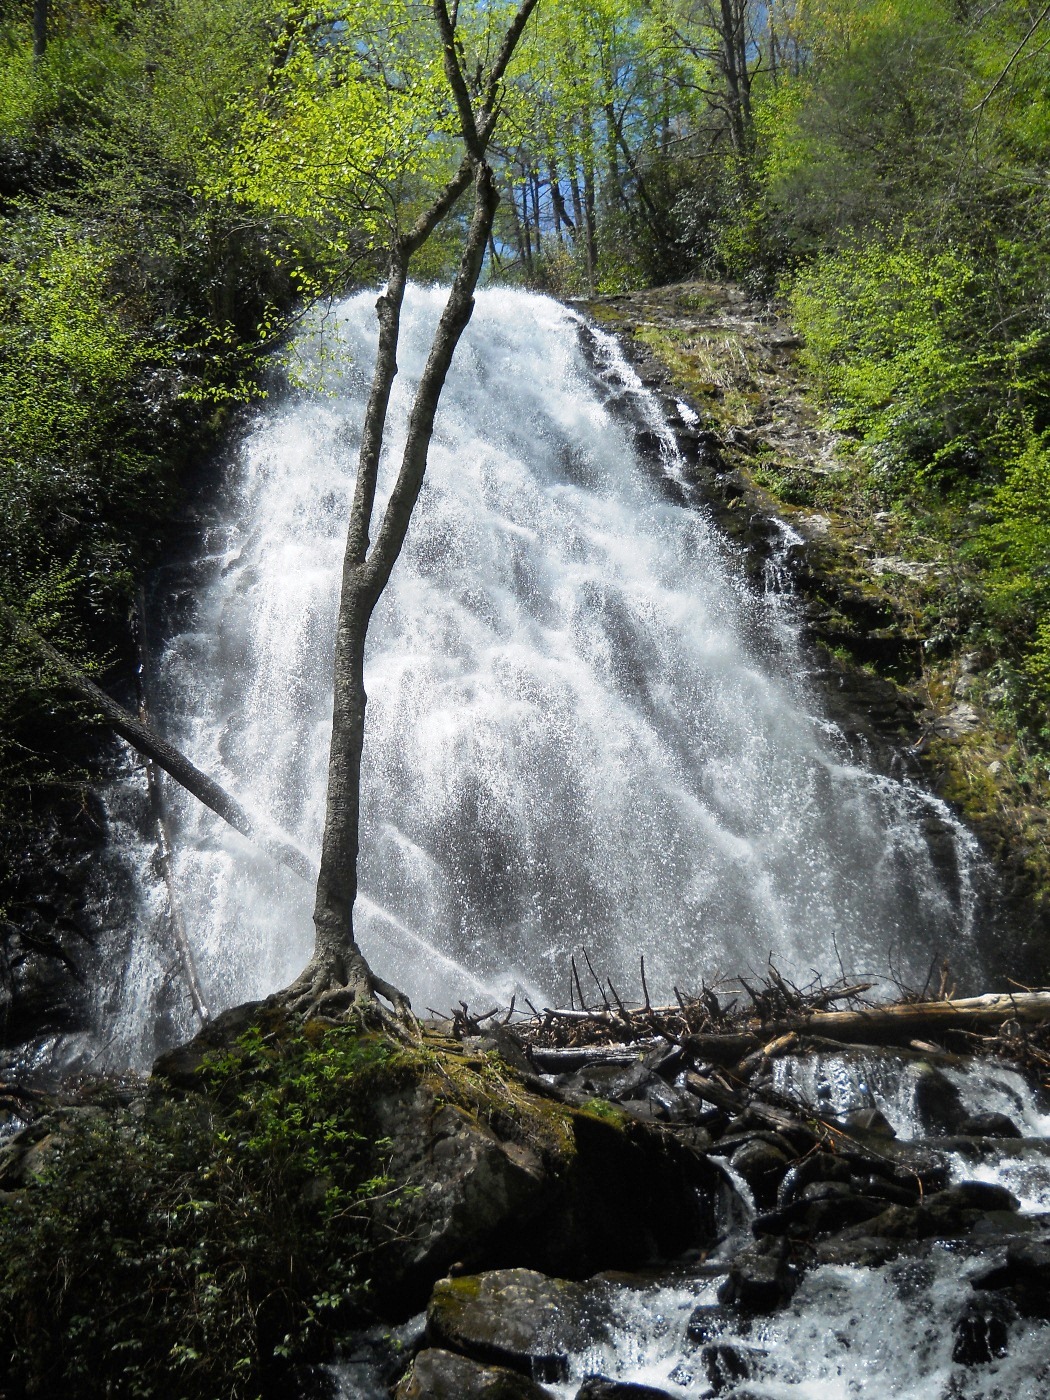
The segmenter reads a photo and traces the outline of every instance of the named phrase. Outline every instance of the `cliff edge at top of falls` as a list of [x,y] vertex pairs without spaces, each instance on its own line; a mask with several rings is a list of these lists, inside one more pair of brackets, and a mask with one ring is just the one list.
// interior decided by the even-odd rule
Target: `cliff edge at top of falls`
[[[584,308],[599,325],[618,334],[643,383],[663,400],[705,497],[725,530],[747,548],[746,568],[759,575],[787,525],[798,540],[787,549],[786,562],[799,603],[803,634],[816,656],[814,679],[825,692],[829,714],[877,767],[898,771],[902,765],[953,806],[975,834],[999,878],[1000,906],[993,947],[984,949],[992,975],[1040,984],[1050,979],[1050,785],[1031,762],[1004,709],[994,667],[1001,658],[982,631],[973,566],[957,546],[968,526],[961,517],[938,539],[924,532],[928,525],[902,510],[879,510],[850,441],[824,425],[801,357],[802,341],[784,315],[729,284],[692,282],[592,299]],[[959,600],[968,597],[976,612],[966,617]]]

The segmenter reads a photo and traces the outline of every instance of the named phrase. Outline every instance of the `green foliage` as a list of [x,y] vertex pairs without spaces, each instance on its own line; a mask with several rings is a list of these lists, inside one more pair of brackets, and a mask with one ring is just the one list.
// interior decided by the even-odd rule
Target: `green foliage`
[[54,1152],[44,1175],[0,1209],[0,1323],[7,1394],[68,1392],[84,1398],[113,1395],[185,1400],[256,1396],[289,1362],[317,1357],[361,1319],[368,1301],[368,1265],[377,1243],[369,1222],[369,1203],[394,1189],[386,1174],[383,1142],[375,1139],[369,1105],[378,1088],[401,1082],[396,1054],[388,1042],[345,1028],[290,1028],[276,1021],[243,1037],[230,1051],[213,1056],[201,1072],[201,1092],[180,1103],[158,1098],[141,1113],[84,1115],[60,1128]]
[[995,349],[983,346],[974,315],[980,292],[972,260],[955,248],[931,256],[909,239],[889,243],[867,242],[823,258],[802,273],[793,285],[792,304],[795,318],[806,339],[808,360],[835,409],[836,426],[856,432],[867,444],[880,470],[907,490],[917,474],[929,474],[973,456],[986,418],[986,405],[973,400],[973,390],[985,381],[994,363]]
[[[44,59],[32,61],[29,11],[0,22],[0,504],[6,525],[0,552],[0,596],[31,616],[87,668],[119,658],[129,641],[125,622],[133,581],[148,562],[182,489],[184,474],[205,462],[222,426],[224,404],[257,396],[270,350],[285,332],[294,295],[318,267],[318,258],[272,220],[248,218],[230,203],[199,193],[209,157],[236,126],[230,103],[266,80],[280,8],[266,0],[177,0],[165,6],[72,0],[51,7],[50,39]],[[34,658],[3,639],[0,708],[0,904],[4,903],[5,868],[19,863],[26,825],[46,816],[48,800],[81,779],[98,743],[91,723],[66,701]]]
[[975,548],[984,565],[990,615],[1005,632],[1010,645],[1007,655],[1015,660],[1004,668],[1003,677],[1014,716],[1040,748],[1050,746],[1050,435],[1028,432],[1023,447],[989,506],[992,519],[982,530]]

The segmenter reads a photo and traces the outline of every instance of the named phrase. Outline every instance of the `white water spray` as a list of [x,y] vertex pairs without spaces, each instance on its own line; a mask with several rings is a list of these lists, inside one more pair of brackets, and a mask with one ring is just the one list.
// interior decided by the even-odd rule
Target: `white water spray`
[[[921,982],[932,955],[950,947],[954,966],[969,956],[973,912],[972,851],[958,835],[954,872],[937,868],[922,827],[935,800],[857,766],[810,694],[789,610],[745,584],[731,547],[702,511],[681,502],[685,469],[668,427],[613,342],[554,301],[517,291],[482,292],[441,401],[427,478],[402,556],[376,613],[369,639],[359,938],[378,971],[407,990],[418,1009],[527,994],[536,1004],[567,999],[569,954],[582,946],[625,996],[637,993],[640,954],[656,997],[775,959],[783,971],[808,980],[810,969],[884,972],[893,957]],[[372,296],[348,299],[302,345],[324,377],[325,393],[298,392],[262,413],[230,466],[220,521],[208,530],[188,609],[176,609],[153,700],[157,722],[207,772],[318,854],[330,725],[332,648],[338,582],[375,334]],[[214,1008],[271,992],[299,972],[311,951],[311,889],[259,856],[183,793],[172,792],[177,850],[174,875],[207,997]],[[132,1059],[152,1053],[152,1016],[165,960],[162,912],[148,888],[122,987],[107,990],[118,1044]],[[407,298],[380,505],[400,455],[405,418],[444,294],[414,289]],[[639,455],[636,428],[657,447]],[[129,833],[126,856],[143,864]]]

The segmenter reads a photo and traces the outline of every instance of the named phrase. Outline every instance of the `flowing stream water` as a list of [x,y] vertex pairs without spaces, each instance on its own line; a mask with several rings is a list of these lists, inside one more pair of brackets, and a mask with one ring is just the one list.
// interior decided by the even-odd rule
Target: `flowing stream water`
[[[898,972],[921,983],[933,957],[950,949],[954,968],[975,967],[975,846],[934,797],[863,767],[820,712],[775,558],[764,591],[749,584],[739,556],[695,497],[673,434],[613,339],[553,300],[516,291],[483,291],[442,397],[427,477],[407,543],[369,633],[359,936],[367,955],[422,1008],[529,998],[535,1005],[566,1002],[570,954],[585,946],[597,971],[629,996],[638,992],[641,954],[654,996],[774,961],[788,975]],[[373,295],[359,294],[316,321],[297,346],[307,384],[264,409],[232,458],[192,570],[154,590],[168,640],[153,664],[154,718],[197,764],[318,857],[330,726],[332,646],[340,565],[375,336]],[[269,862],[183,793],[171,790],[175,889],[211,1009],[271,992],[301,970],[311,948],[310,887]],[[167,898],[131,813],[141,777],[132,769],[110,796],[115,859],[137,890],[137,932],[98,996],[115,1059],[148,1061],[161,1009],[168,1038],[194,1029],[166,931]],[[398,461],[407,410],[444,294],[415,288],[408,295],[379,504]],[[953,829],[948,862],[930,849],[928,827]]]

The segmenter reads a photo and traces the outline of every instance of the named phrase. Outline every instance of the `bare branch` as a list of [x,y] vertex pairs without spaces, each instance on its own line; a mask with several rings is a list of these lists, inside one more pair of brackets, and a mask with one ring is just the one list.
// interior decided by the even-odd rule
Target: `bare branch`
[[460,58],[456,47],[454,25],[449,15],[445,0],[433,0],[433,8],[442,41],[444,68],[457,107],[463,139],[469,155],[475,160],[483,159],[484,149],[478,130],[472,103],[463,74]]
[[475,209],[457,274],[447,301],[415,397],[400,471],[368,562],[370,596],[376,600],[387,582],[407,532],[410,516],[421,489],[438,401],[457,344],[474,308],[473,292],[485,253],[492,216],[499,199],[491,169],[482,162],[475,173]]

